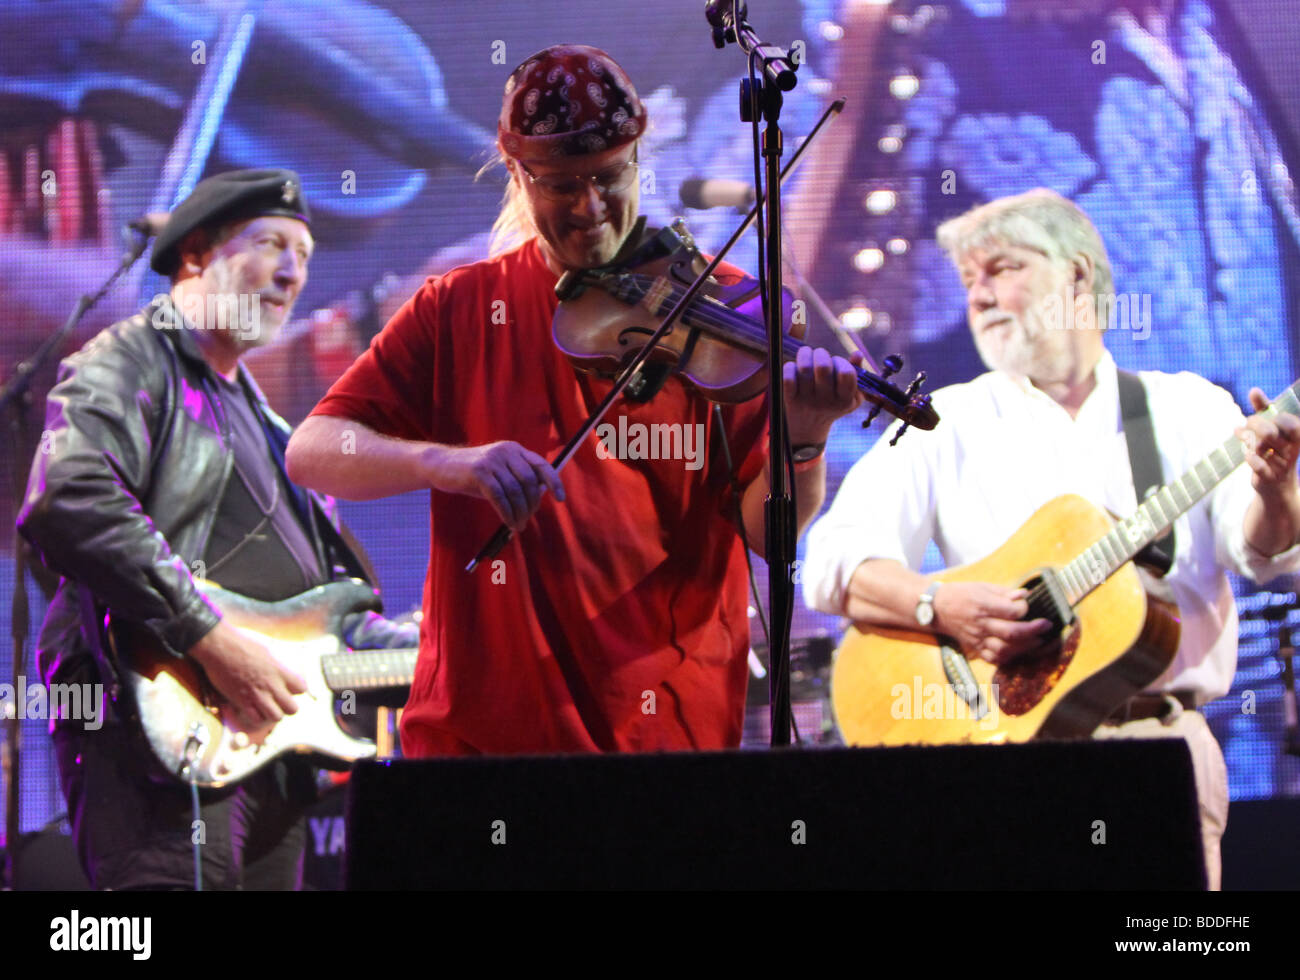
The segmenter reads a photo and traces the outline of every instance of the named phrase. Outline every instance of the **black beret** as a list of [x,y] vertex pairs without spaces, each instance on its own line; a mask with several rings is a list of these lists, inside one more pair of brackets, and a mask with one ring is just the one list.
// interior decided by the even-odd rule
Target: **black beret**
[[215,175],[199,182],[188,197],[173,210],[165,227],[155,241],[151,256],[151,268],[163,275],[171,277],[179,265],[178,247],[187,234],[198,228],[221,225],[268,215],[289,216],[310,224],[310,213],[301,189],[301,180],[296,172],[285,169],[233,170]]

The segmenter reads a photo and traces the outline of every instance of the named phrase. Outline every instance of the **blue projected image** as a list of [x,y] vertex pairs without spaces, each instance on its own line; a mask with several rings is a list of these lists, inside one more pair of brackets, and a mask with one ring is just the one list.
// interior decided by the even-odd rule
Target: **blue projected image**
[[[903,354],[903,380],[924,369],[928,389],[968,381],[984,371],[966,324],[966,293],[933,236],[939,223],[991,198],[1047,186],[1081,205],[1106,241],[1118,294],[1131,298],[1105,341],[1121,369],[1191,372],[1225,387],[1244,408],[1252,386],[1275,396],[1297,376],[1294,328],[1300,218],[1290,175],[1298,133],[1227,13],[1208,0],[1144,3],[1005,0],[876,5],[824,0],[777,0],[763,5],[764,34],[804,40],[805,60],[783,116],[789,148],[799,144],[836,95],[849,104],[786,187],[787,287],[798,274],[877,356]],[[484,257],[504,186],[501,168],[474,177],[492,155],[502,86],[510,70],[535,50],[560,40],[551,13],[525,1],[265,0],[244,45],[227,45],[226,2],[12,0],[0,7],[0,384],[63,321],[80,295],[100,284],[117,261],[124,222],[169,205],[201,176],[239,167],[294,167],[318,217],[310,279],[280,340],[247,358],[275,410],[296,425],[427,277]],[[753,182],[750,127],[737,118],[737,59],[715,53],[697,3],[566,0],[567,34],[607,50],[629,71],[646,103],[651,125],[640,148],[642,212],[657,226],[683,213],[703,250],[718,249],[739,219],[731,209],[686,210],[678,191],[692,177]],[[1278,623],[1300,624],[1296,611],[1263,615],[1296,586],[1286,578],[1264,589],[1233,579],[1242,619],[1235,686],[1204,710],[1226,753],[1232,800],[1300,794],[1300,760],[1285,754]],[[372,558],[393,615],[419,608],[428,558],[428,496],[415,495],[343,506],[343,515]],[[64,808],[44,725],[25,725],[22,829],[42,827]],[[887,419],[863,431],[861,415],[839,420],[827,449],[829,503],[852,465],[877,442]],[[58,353],[66,356],[162,286],[136,268]],[[0,619],[8,636],[13,572],[13,494],[0,501]],[[846,623],[797,603],[792,636],[842,635]],[[53,363],[38,374],[27,444],[39,446],[44,395],[54,381]],[[26,673],[35,675],[35,635],[46,605],[35,582]],[[0,470],[22,481],[31,463],[3,445]],[[759,257],[752,232],[728,259],[753,272]],[[841,342],[811,314],[808,340],[835,351]],[[227,91],[204,79],[214,64],[226,71]],[[0,684],[10,679],[9,645],[0,652]],[[945,565],[931,545],[924,570]],[[766,603],[766,575],[758,558],[759,596]]]

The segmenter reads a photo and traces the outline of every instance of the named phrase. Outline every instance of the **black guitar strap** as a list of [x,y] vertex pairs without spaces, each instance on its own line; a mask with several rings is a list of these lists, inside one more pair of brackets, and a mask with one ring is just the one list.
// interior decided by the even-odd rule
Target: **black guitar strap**
[[[1139,504],[1164,484],[1163,475],[1145,389],[1138,375],[1120,369],[1117,373],[1123,431],[1125,435],[1135,488]],[[1164,536],[1148,545],[1136,558],[1139,562],[1156,570],[1163,576],[1172,566],[1176,545],[1174,530],[1172,525]]]

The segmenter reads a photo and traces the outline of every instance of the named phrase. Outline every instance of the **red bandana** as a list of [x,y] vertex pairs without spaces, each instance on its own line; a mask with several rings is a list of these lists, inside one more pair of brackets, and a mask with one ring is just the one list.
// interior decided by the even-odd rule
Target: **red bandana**
[[533,55],[516,69],[507,81],[497,133],[504,153],[515,158],[567,156],[598,153],[633,142],[644,133],[647,113],[627,75],[605,51],[585,45],[557,45]]

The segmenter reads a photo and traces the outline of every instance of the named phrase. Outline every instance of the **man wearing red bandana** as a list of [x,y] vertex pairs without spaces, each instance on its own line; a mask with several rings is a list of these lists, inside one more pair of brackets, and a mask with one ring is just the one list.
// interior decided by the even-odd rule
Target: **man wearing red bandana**
[[[498,129],[499,154],[510,175],[496,240],[516,247],[426,282],[326,395],[289,444],[288,463],[294,480],[350,500],[429,489],[431,534],[419,663],[401,729],[406,756],[726,748],[740,744],[749,633],[742,526],[755,553],[764,551],[763,502],[767,492],[765,398],[723,408],[720,423],[708,402],[671,376],[650,400],[617,399],[605,419],[622,433],[681,433],[679,459],[647,458],[633,440],[590,437],[560,475],[548,464],[609,390],[611,381],[578,372],[552,341],[556,281],[565,271],[603,266],[618,254],[638,223],[637,146],[647,124],[646,111],[624,71],[603,50],[564,44],[537,53],[515,69],[506,85]],[[860,404],[852,364],[805,347],[783,375],[790,441],[798,449],[794,480],[801,529],[819,508],[825,492],[824,445],[832,422]],[[516,533],[498,558],[468,576],[464,567],[504,520]]]

